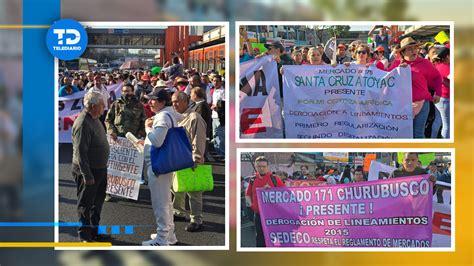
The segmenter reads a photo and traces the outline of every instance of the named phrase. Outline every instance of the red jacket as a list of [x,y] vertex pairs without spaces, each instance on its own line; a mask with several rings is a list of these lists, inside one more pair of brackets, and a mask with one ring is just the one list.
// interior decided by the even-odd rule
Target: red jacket
[[251,206],[252,210],[256,213],[260,213],[259,208],[256,190],[258,188],[267,186],[270,187],[284,187],[285,185],[281,180],[279,177],[274,175],[274,177],[276,181],[276,186],[272,183],[271,176],[272,174],[269,172],[262,177],[257,173],[256,175],[247,188],[246,192],[246,196],[249,196],[251,199]]

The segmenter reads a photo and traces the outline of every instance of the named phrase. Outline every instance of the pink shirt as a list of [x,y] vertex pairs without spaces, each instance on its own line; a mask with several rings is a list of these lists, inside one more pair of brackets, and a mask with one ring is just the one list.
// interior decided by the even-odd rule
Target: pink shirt
[[[430,61],[421,57],[417,57],[414,61],[404,61],[411,66],[412,78],[412,102],[424,100],[432,101],[432,97],[429,91],[429,89],[435,92],[434,94],[441,97],[441,91],[442,79],[440,74]],[[394,61],[393,65],[389,69],[389,71],[396,67],[400,64],[400,60]]]
[[450,94],[449,79],[448,77],[450,73],[450,64],[443,63],[439,63],[435,65],[435,67],[439,72],[442,78],[443,82],[442,81],[441,97],[450,99]]

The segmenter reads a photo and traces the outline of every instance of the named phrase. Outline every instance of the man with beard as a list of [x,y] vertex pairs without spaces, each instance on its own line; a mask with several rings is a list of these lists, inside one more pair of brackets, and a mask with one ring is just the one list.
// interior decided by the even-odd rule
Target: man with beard
[[245,197],[247,201],[251,207],[255,214],[254,219],[256,234],[256,247],[265,247],[266,245],[264,237],[262,225],[261,226],[260,210],[257,199],[257,193],[256,188],[262,188],[283,187],[285,186],[278,176],[274,176],[269,170],[269,162],[264,156],[260,156],[255,159],[255,165],[256,171],[255,176],[251,177],[248,188],[247,186]]
[[122,88],[122,97],[116,101],[112,103],[106,117],[105,121],[108,134],[115,140],[119,137],[125,137],[126,132],[130,132],[138,138],[146,137],[144,125],[146,118],[145,111],[143,105],[136,97],[134,93],[134,89],[131,84],[125,83]]

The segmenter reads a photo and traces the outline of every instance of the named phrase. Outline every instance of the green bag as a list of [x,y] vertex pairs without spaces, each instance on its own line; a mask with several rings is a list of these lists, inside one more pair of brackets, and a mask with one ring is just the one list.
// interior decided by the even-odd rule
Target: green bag
[[181,170],[175,172],[175,177],[173,181],[173,191],[178,192],[189,192],[208,191],[212,191],[214,187],[213,177],[212,172],[212,165],[198,165],[198,167],[193,170],[189,168]]

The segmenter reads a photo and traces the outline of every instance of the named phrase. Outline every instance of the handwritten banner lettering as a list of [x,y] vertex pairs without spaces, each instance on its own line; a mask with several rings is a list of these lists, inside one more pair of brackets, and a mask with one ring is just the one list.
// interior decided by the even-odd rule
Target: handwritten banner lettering
[[283,66],[284,121],[286,138],[310,139],[323,138],[413,138],[413,130],[411,76],[410,68],[397,68],[389,72],[382,71],[375,68],[357,65],[344,66],[340,65],[336,67],[328,66]]
[[126,198],[137,200],[139,192],[141,178],[143,169],[144,155],[137,150],[134,146],[127,138],[119,137],[114,141],[109,137],[108,137],[110,148],[110,153],[108,163],[108,174],[107,193]]

